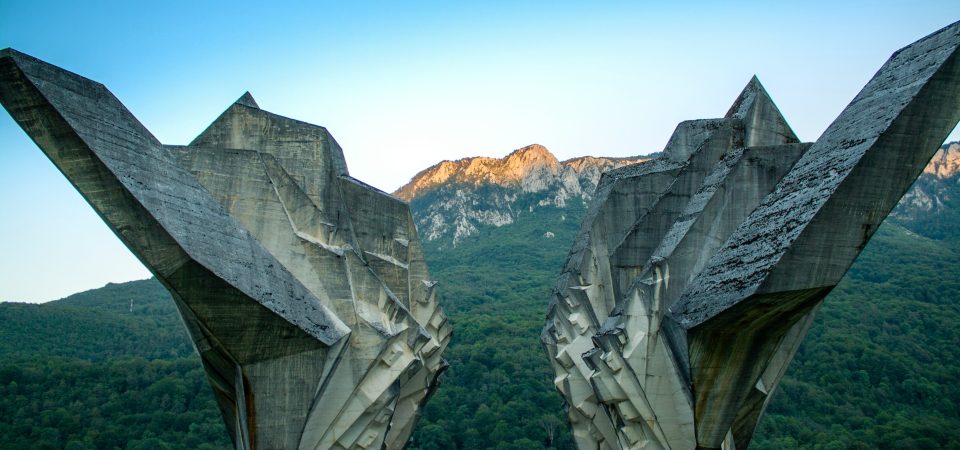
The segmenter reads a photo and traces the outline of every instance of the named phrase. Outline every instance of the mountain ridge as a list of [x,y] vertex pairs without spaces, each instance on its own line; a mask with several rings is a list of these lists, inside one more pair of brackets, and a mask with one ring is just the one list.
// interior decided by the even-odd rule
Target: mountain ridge
[[[406,184],[392,194],[412,205],[418,231],[424,241],[434,241],[442,247],[455,247],[482,233],[485,228],[510,225],[541,208],[555,208],[562,211],[584,209],[589,202],[603,172],[652,160],[657,154],[632,157],[606,157],[582,156],[560,161],[544,145],[532,144],[515,150],[501,158],[479,156],[463,158],[455,161],[444,160],[419,172]],[[942,213],[953,199],[951,180],[960,178],[960,141],[943,144],[891,215],[906,223],[920,219],[928,221]]]
[[922,228],[927,235],[941,240],[951,235],[955,223],[960,222],[960,142],[951,142],[943,145],[935,154],[924,170],[891,213],[891,218],[916,232]]
[[943,145],[935,154],[925,168],[923,173],[935,176],[940,179],[947,179],[956,176],[960,171],[960,142],[951,142]]
[[651,159],[645,156],[627,157],[580,156],[561,161],[544,146],[534,143],[515,150],[501,158],[481,156],[466,157],[456,160],[444,160],[419,172],[407,183],[395,191],[393,195],[408,202],[443,183],[453,182],[478,184],[483,183],[492,183],[505,186],[520,184],[525,190],[540,191],[544,186],[527,180],[544,174],[537,170],[545,170],[554,176],[562,176],[561,171],[567,167],[577,174],[596,168],[605,169],[611,166],[618,166],[640,162]]
[[498,227],[514,223],[524,212],[529,213],[544,207],[567,208],[568,202],[573,201],[584,207],[589,202],[603,172],[610,169],[650,160],[649,155],[623,158],[583,156],[560,161],[544,145],[532,144],[513,151],[502,158],[484,157],[469,157],[453,161],[445,160],[419,172],[406,184],[392,194],[408,203],[420,212],[415,219],[421,237],[426,241],[442,241],[455,247],[469,237],[478,235],[481,229],[488,226]]

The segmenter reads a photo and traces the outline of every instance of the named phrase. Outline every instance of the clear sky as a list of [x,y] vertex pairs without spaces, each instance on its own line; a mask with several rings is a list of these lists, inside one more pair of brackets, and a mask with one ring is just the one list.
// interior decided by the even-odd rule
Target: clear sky
[[[750,77],[756,73],[801,139],[813,142],[894,51],[960,18],[957,1],[650,2],[580,1],[389,2],[369,1],[244,2],[239,1],[79,2],[7,0],[0,2],[0,47],[12,47],[105,84],[164,144],[186,144],[247,89],[265,110],[327,127],[343,147],[351,175],[390,193],[419,171],[442,160],[481,155],[499,157],[527,144],[542,143],[561,159],[584,155],[628,156],[660,151],[679,120],[722,116]],[[149,273],[122,245],[5,111],[0,119],[0,301],[48,301],[113,282],[149,277]]]

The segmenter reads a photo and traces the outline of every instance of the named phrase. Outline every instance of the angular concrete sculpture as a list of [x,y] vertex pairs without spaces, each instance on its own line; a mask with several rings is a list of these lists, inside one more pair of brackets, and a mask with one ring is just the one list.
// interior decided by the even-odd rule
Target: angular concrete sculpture
[[450,328],[436,301],[408,205],[349,177],[340,147],[326,129],[265,112],[246,93],[187,147],[160,144],[103,85],[9,49],[0,52],[0,102],[94,208],[110,228],[170,291],[202,361],[231,436],[237,449],[403,449],[426,401],[446,364],[440,357],[450,338]]
[[815,144],[801,144],[755,77],[723,118],[680,123],[659,159],[610,171],[603,178],[556,286],[541,339],[557,376],[554,384],[565,398],[576,444],[582,449],[745,449],[773,391],[804,337],[820,303],[843,276],[877,228],[960,120],[960,21],[895,53]]

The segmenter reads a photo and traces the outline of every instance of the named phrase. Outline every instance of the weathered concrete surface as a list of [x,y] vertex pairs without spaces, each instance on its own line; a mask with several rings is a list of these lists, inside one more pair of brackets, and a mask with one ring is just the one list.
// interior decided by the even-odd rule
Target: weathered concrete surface
[[723,118],[681,122],[660,159],[611,171],[604,176],[559,279],[541,340],[557,374],[555,384],[567,401],[575,442],[583,449],[671,448],[676,449],[746,448],[767,403],[807,331],[821,301],[837,283],[884,218],[960,119],[960,22],[896,52],[815,144],[800,144],[758,80],[753,78]]
[[363,449],[404,447],[445,363],[440,357],[450,338],[450,327],[437,304],[408,205],[349,177],[340,147],[325,129],[262,111],[246,93],[189,146],[162,146],[102,85],[9,49],[0,52],[0,101],[113,230],[171,292],[202,361],[236,448]]

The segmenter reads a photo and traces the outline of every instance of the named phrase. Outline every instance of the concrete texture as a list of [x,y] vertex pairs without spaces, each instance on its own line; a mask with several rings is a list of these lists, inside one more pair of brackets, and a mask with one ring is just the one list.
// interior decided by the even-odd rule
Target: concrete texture
[[772,393],[802,341],[821,301],[841,278],[878,227],[960,119],[960,23],[956,23],[895,53],[815,144],[801,144],[756,78],[752,79],[723,118],[681,122],[659,159],[605,173],[553,294],[541,340],[557,375],[555,385],[565,398],[576,444],[583,449],[741,449],[746,448]]
[[161,145],[104,86],[8,48],[0,53],[0,102],[130,249],[170,291],[202,361],[232,439],[237,449],[399,449],[405,446],[425,402],[446,365],[441,357],[452,331],[438,305],[407,204],[349,177],[340,147],[326,129],[262,111],[247,92],[188,146]]

